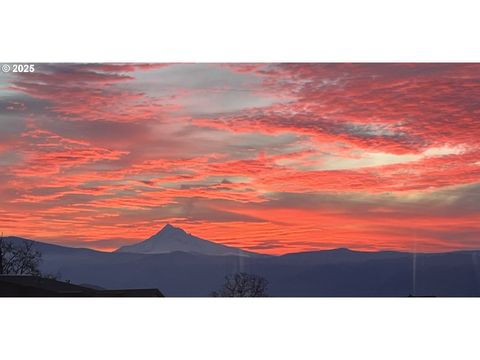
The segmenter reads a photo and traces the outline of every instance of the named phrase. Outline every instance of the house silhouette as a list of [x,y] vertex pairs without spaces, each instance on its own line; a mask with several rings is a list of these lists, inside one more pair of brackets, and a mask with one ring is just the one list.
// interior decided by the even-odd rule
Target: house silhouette
[[57,280],[35,276],[17,275],[0,275],[0,297],[165,297],[158,289],[129,289],[109,290],[74,284]]

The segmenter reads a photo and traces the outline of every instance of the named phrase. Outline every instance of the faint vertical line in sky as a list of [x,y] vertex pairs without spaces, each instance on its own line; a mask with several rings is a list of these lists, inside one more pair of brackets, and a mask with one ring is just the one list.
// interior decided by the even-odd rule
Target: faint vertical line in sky
[[239,253],[237,256],[237,260],[238,260],[237,264],[238,268],[238,272],[246,272],[245,265],[244,257]]
[[412,255],[412,295],[416,297],[416,278],[417,248],[417,232],[416,227],[413,232]]

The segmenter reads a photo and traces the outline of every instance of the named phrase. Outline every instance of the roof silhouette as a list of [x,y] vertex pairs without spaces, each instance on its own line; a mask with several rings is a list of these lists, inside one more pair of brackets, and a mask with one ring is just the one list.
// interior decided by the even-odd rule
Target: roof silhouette
[[164,295],[157,289],[123,289],[113,290],[101,289],[73,284],[48,278],[44,278],[36,276],[16,275],[0,275],[0,296],[5,297],[163,297]]

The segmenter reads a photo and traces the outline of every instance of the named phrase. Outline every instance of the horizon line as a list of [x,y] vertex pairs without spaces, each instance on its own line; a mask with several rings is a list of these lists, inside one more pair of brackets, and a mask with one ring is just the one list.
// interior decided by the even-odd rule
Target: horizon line
[[[350,252],[363,253],[382,253],[391,252],[403,254],[444,254],[464,252],[480,252],[480,249],[458,249],[434,251],[409,251],[390,249],[378,250],[358,250],[347,247],[339,247],[301,251],[287,252],[280,254],[268,254],[259,252],[252,250],[248,250],[238,247],[227,245],[227,246],[254,254],[266,256],[278,257],[293,254],[302,254],[309,253],[345,250]],[[13,235],[7,236],[3,235],[3,240],[10,238],[17,238],[26,241],[30,241],[48,245],[57,246],[72,249],[84,249],[104,253],[114,253],[123,246],[116,248],[110,251],[106,250],[101,250],[89,247],[81,246],[71,246],[43,240],[39,240]],[[174,251],[161,253],[139,253],[137,254],[150,255],[158,255],[167,254],[175,252],[190,253],[185,251],[178,250]],[[200,254],[206,256],[236,256],[234,255],[214,255]],[[225,245],[214,241],[202,239],[219,245]],[[131,245],[137,244],[146,240],[142,240],[136,243],[130,244]],[[182,229],[177,227],[167,224],[175,228]]]

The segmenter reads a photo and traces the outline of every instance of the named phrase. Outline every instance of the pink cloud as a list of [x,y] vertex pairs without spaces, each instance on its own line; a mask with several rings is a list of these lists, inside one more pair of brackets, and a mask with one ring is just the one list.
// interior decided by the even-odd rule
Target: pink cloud
[[[410,235],[415,229],[418,248],[427,251],[478,247],[475,236],[479,234],[476,184],[480,183],[479,64],[245,64],[221,65],[221,75],[212,85],[196,63],[194,79],[168,72],[164,64],[81,64],[75,65],[46,65],[34,74],[22,74],[7,85],[12,97],[1,110],[0,119],[5,122],[0,135],[0,159],[2,166],[0,193],[4,200],[0,212],[0,224],[6,232],[37,238],[74,238],[80,241],[108,240],[109,247],[118,239],[123,243],[145,238],[165,222],[172,221],[197,235],[232,245],[274,253],[345,246],[357,249],[411,249]],[[250,106],[233,96],[231,111],[209,111],[208,95],[237,91],[276,98],[272,104]],[[152,85],[142,87],[137,74],[145,72],[159,81],[169,76],[169,93]],[[182,96],[204,96],[193,113],[183,107]],[[230,89],[232,84],[256,84],[246,89]],[[229,75],[243,78],[222,82]]]

